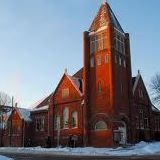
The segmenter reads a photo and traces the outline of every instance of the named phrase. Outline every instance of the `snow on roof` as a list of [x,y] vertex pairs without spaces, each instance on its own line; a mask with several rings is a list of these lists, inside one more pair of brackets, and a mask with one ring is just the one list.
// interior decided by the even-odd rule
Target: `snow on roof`
[[160,114],[160,110],[153,105],[152,106],[151,105],[152,111],[157,112],[159,112]]
[[132,77],[132,86],[133,88],[136,78],[136,77]]
[[93,31],[88,34],[91,35],[92,35],[99,32],[104,30],[107,29],[108,26],[102,26],[104,27],[100,27],[97,31]]
[[80,79],[69,75],[67,74],[65,74],[69,79],[72,83],[73,85],[81,96],[82,96],[82,92],[80,90]]
[[42,107],[46,105],[48,105],[49,98],[50,98],[52,94],[49,95],[44,97],[40,100],[35,103],[28,108],[32,109]]
[[29,108],[34,109],[35,108],[43,102],[48,96],[46,96],[44,97],[38,101],[34,103],[34,104],[29,107]]
[[6,112],[8,113],[5,115],[7,121],[12,112],[12,110],[8,111],[10,112]]
[[71,76],[68,75],[68,76],[76,86],[78,88],[80,88],[80,85],[79,78],[78,78]]
[[138,75],[136,77],[134,81],[133,90],[133,95],[135,91],[138,84],[139,80],[141,76],[139,72]]
[[45,105],[47,106],[43,106],[39,108],[35,108],[30,112],[43,111],[48,110],[49,106],[50,105]]
[[30,117],[30,112],[31,110],[24,108],[16,108],[20,114],[21,118],[25,120],[26,121],[32,121]]

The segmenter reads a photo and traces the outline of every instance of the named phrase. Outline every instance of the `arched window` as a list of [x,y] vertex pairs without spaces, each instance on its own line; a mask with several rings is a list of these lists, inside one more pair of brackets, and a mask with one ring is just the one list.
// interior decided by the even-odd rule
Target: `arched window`
[[78,127],[78,112],[76,111],[72,113],[72,127],[74,128]]
[[90,67],[92,67],[93,69],[94,65],[94,57],[91,57],[90,62]]
[[35,120],[35,127],[36,131],[44,131],[45,127],[45,117],[41,116],[42,117],[37,117]]
[[63,126],[64,128],[68,128],[69,124],[68,125],[69,117],[69,111],[68,107],[65,107],[63,110]]
[[59,115],[55,115],[54,120],[54,129],[56,130],[60,129],[60,116]]
[[107,130],[107,124],[103,121],[98,121],[95,125],[95,130]]
[[106,54],[105,57],[105,63],[109,63],[109,54]]
[[97,64],[98,66],[101,65],[101,55],[98,55],[97,60]]
[[102,92],[102,82],[100,80],[98,83],[98,91],[99,93]]
[[69,97],[69,88],[66,88],[62,89],[62,99],[65,99]]

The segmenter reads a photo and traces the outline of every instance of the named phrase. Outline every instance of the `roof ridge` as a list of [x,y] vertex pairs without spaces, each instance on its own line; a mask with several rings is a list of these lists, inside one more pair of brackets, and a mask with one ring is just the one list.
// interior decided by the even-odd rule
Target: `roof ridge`
[[73,78],[78,79],[80,78],[77,78],[68,74],[65,74],[69,79],[73,85],[80,95],[81,97],[82,95],[82,93],[78,87],[72,79]]

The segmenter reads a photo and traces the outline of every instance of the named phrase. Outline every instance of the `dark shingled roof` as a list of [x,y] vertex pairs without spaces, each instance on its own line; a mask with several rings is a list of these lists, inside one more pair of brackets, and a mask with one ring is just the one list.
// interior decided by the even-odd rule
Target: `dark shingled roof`
[[110,20],[114,27],[121,32],[124,33],[124,32],[121,26],[114,13],[108,3],[107,4],[106,2],[109,13]]
[[132,77],[132,86],[133,88],[136,78],[136,77]]
[[83,79],[83,68],[82,68],[76,72],[73,76],[73,77],[77,77],[78,78]]

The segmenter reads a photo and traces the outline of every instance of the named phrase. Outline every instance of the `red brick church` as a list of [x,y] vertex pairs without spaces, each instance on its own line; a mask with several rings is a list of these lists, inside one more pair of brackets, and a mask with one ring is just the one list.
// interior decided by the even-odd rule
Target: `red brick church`
[[[130,43],[129,33],[125,33],[112,10],[107,2],[103,2],[88,31],[83,32],[83,67],[78,72],[73,75],[69,75],[66,69],[54,92],[47,97],[37,103],[35,107],[30,111],[29,118],[24,119],[20,114],[17,114],[21,123],[23,122],[23,127],[18,128],[22,143],[14,141],[10,144],[13,146],[20,146],[27,145],[28,140],[32,146],[40,145],[45,146],[47,142],[52,146],[68,146],[72,145],[77,146],[84,146],[107,147],[124,145],[128,143],[135,143],[141,141],[147,141],[160,140],[160,112],[157,108],[153,106],[146,88],[141,75],[139,71],[136,77],[132,77]],[[17,134],[12,135],[12,126],[9,132],[6,126],[3,138],[3,144],[8,146],[7,137],[19,136]],[[16,116],[15,112],[19,109],[15,109],[10,115],[10,117],[6,123],[10,124],[11,119],[13,118],[12,113]],[[25,126],[30,127],[29,132],[24,128]],[[12,121],[12,125],[14,126],[14,121]]]

